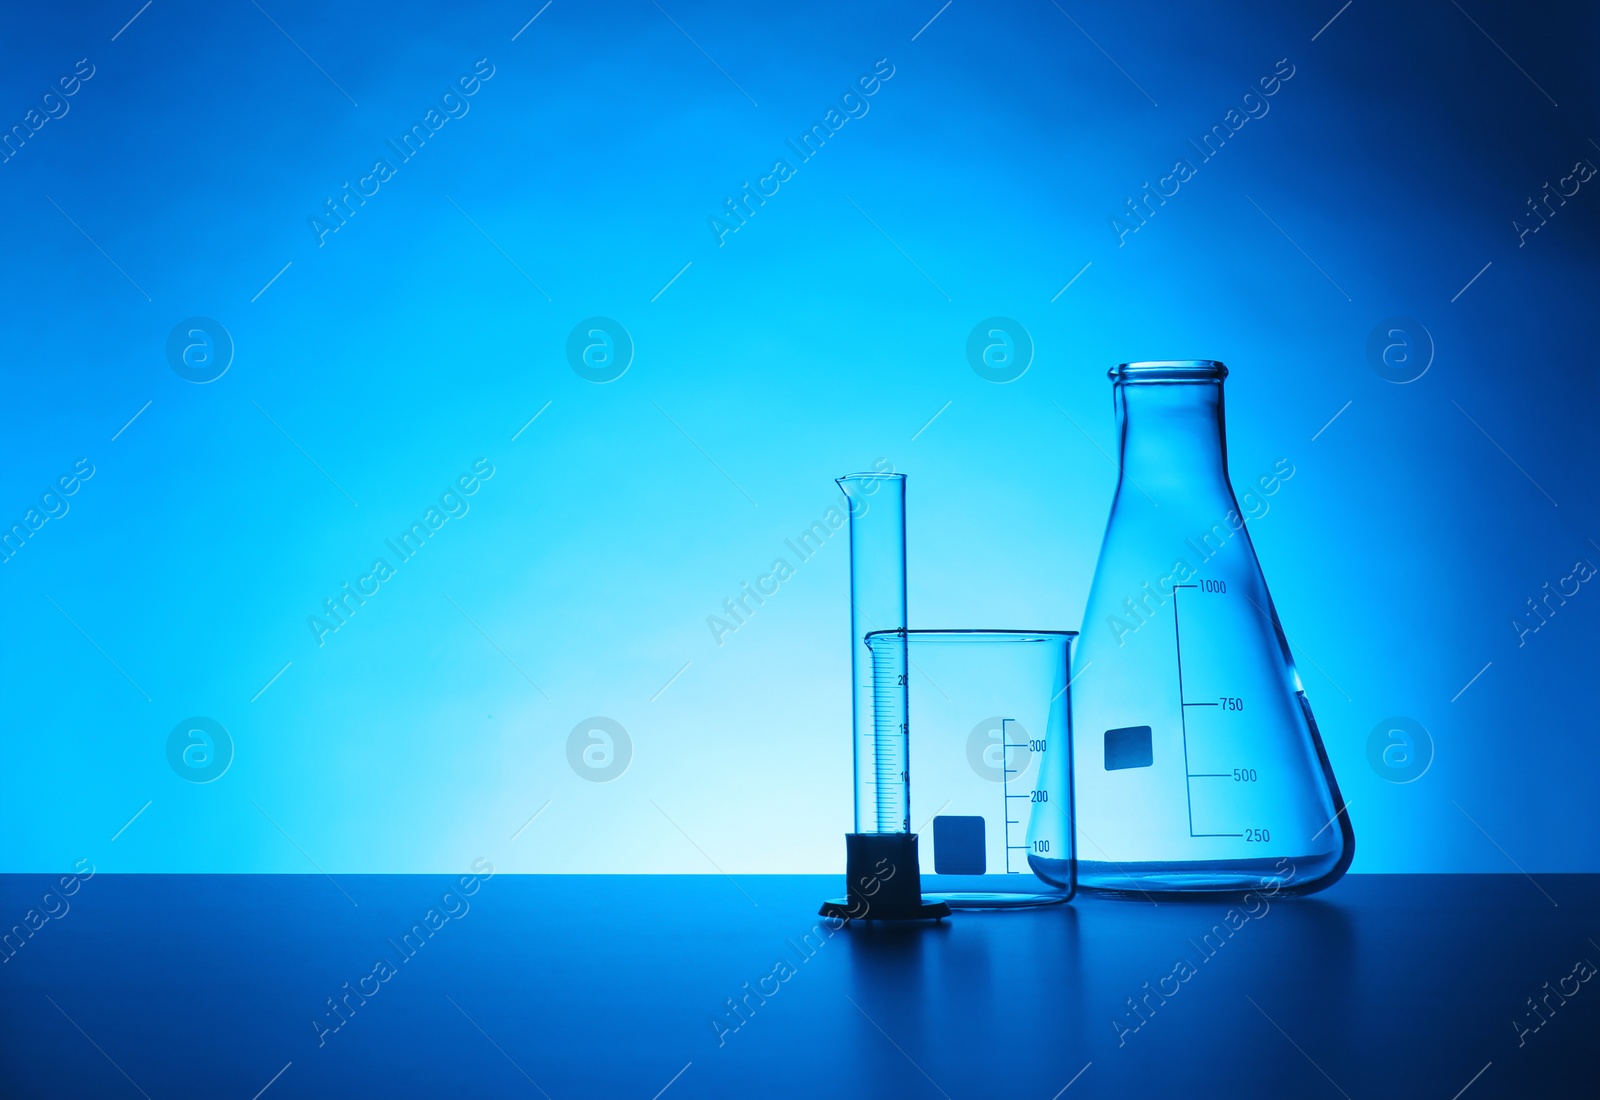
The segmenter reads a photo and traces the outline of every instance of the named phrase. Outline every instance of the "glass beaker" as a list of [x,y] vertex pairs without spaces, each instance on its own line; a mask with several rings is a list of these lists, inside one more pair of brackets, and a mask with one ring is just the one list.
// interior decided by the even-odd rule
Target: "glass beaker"
[[[1118,428],[1121,470],[1072,666],[1078,885],[1086,892],[1145,894],[1244,890],[1273,879],[1287,893],[1313,893],[1342,877],[1354,854],[1353,831],[1226,470],[1222,364],[1211,360],[1125,363],[1111,372]],[[1270,496],[1294,468],[1282,459],[1251,484]]]
[[[907,708],[894,714],[896,721],[908,722],[915,802],[922,890],[953,908],[1009,908],[1062,902],[1071,897],[1075,882],[1071,829],[1072,783],[1066,768],[1041,768],[1047,747],[1060,746],[1054,760],[1070,760],[1067,673],[1072,632],[988,630],[887,630],[867,634],[875,685],[906,688]],[[1030,822],[1048,815],[1059,827],[1031,829]]]

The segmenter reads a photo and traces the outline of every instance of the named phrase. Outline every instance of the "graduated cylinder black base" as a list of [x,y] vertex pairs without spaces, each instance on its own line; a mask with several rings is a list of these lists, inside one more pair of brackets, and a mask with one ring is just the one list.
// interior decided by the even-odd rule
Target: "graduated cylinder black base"
[[916,833],[873,834],[846,833],[847,858],[846,877],[847,894],[846,898],[825,900],[819,911],[820,915],[846,920],[940,920],[952,912],[945,902],[922,897]]

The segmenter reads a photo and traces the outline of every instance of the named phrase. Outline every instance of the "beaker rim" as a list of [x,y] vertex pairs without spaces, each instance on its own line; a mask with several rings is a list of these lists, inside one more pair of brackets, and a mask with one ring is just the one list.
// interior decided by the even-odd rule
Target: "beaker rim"
[[906,474],[898,473],[868,471],[842,475],[835,479],[836,483],[842,483],[846,481],[875,480],[906,480]]
[[1118,382],[1208,381],[1224,379],[1229,373],[1228,368],[1220,361],[1196,359],[1192,360],[1170,360],[1125,362],[1108,372],[1108,377]]
[[903,634],[921,641],[949,641],[954,642],[974,640],[1013,641],[1043,641],[1061,638],[1076,638],[1079,631],[971,628],[967,629],[919,629],[890,629],[872,631],[866,634],[865,638],[869,644],[874,637],[885,637]]

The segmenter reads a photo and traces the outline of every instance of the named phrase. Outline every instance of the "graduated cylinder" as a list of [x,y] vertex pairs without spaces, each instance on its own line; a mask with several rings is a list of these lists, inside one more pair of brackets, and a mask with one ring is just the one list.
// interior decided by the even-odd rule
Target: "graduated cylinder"
[[[905,476],[874,472],[847,475],[836,480],[849,502],[853,780],[855,830],[846,836],[846,898],[824,902],[822,914],[850,920],[906,920],[939,919],[951,912],[947,903],[922,897],[916,833],[911,833],[909,745],[906,665]],[[881,653],[876,672],[866,635],[880,629],[900,632],[887,661]]]
[[885,661],[876,675],[865,637],[875,630],[905,630],[906,623],[905,522],[905,475],[881,473],[857,473],[836,479],[849,502],[851,631],[851,669],[853,689],[854,810],[856,834],[910,833],[907,689],[904,640],[900,642],[897,672]]

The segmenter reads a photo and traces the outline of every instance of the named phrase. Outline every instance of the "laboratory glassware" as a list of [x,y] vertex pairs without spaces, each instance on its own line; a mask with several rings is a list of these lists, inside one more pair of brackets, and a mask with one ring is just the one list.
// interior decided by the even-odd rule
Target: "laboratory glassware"
[[[1120,474],[1072,665],[1073,754],[1079,887],[1086,892],[1139,895],[1237,891],[1269,885],[1289,895],[1315,892],[1342,877],[1354,854],[1354,834],[1227,471],[1223,393],[1227,367],[1213,360],[1125,363],[1111,372],[1120,450]],[[1283,460],[1251,482],[1247,501],[1275,492],[1294,467]]]
[[[907,722],[916,744],[915,794],[923,891],[956,909],[1028,907],[1068,901],[1075,883],[1071,829],[1054,829],[1050,838],[1030,836],[1030,818],[1050,814],[1070,823],[1072,813],[1067,686],[1069,648],[1075,632],[990,630],[887,630],[867,634],[880,722]],[[1063,763],[1052,775],[1039,766],[1047,748],[1061,746],[1053,760]],[[893,709],[908,702],[910,712]]]
[[836,480],[849,504],[852,702],[855,830],[846,835],[846,898],[824,901],[821,914],[846,919],[891,920],[941,918],[951,912],[944,902],[922,897],[916,835],[911,829],[909,730],[907,720],[904,638],[895,653],[902,668],[881,686],[873,681],[873,658],[866,645],[867,633],[881,629],[904,631],[906,623],[905,539],[905,475],[873,472],[847,475]]

